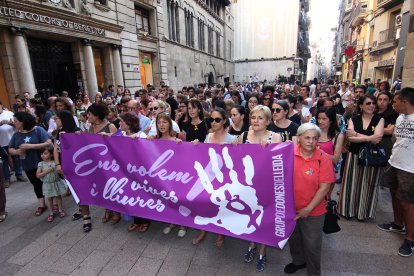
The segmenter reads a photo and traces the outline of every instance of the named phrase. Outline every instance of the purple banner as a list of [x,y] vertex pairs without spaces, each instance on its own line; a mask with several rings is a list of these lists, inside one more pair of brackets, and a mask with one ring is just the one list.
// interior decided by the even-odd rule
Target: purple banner
[[99,206],[126,214],[182,225],[282,248],[293,231],[295,224],[295,211],[293,198],[293,143],[272,144],[265,148],[259,145],[227,145],[201,144],[195,145],[186,142],[176,143],[172,141],[133,139],[129,137],[115,136],[110,137],[92,134],[63,134],[61,140],[62,163],[65,176],[75,193],[74,197],[79,199],[82,204]]

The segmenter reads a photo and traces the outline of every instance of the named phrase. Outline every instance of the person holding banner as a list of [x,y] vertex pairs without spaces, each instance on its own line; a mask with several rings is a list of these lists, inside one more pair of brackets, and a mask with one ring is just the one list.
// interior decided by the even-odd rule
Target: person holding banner
[[200,141],[204,141],[208,132],[207,126],[204,118],[204,114],[202,106],[200,102],[196,99],[190,99],[187,106],[188,112],[190,118],[187,124],[184,125],[183,130],[185,134],[186,140],[189,142],[197,140]]
[[[273,143],[279,143],[283,141],[281,135],[267,130],[268,125],[271,123],[272,116],[271,111],[267,106],[262,105],[258,105],[253,108],[250,113],[250,122],[251,128],[238,137],[237,142],[239,144],[259,144],[265,147],[267,145]],[[266,246],[261,243],[259,251],[259,258],[256,264],[256,269],[259,271],[263,271],[265,267],[266,261],[266,256],[265,254]],[[253,261],[257,252],[257,245],[252,241],[249,246],[248,250],[244,257],[244,260],[247,264]]]
[[[88,121],[92,124],[87,132],[96,134],[101,133],[115,133],[117,130],[115,126],[106,120],[106,117],[109,111],[106,105],[102,103],[94,103],[87,108]],[[83,232],[90,232],[92,229],[91,219],[88,205],[81,205],[80,207],[82,211],[83,219]],[[102,222],[105,223],[111,220],[111,224],[115,224],[120,221],[120,217],[119,213],[115,212],[111,212],[110,210],[105,210],[105,214],[102,218]]]
[[295,206],[297,213],[296,219],[297,221],[295,229],[289,240],[290,252],[293,261],[284,267],[284,272],[288,274],[294,273],[298,270],[307,267],[307,275],[321,275],[321,268],[322,232],[326,210],[326,202],[325,198],[330,189],[330,185],[335,182],[335,177],[333,164],[328,154],[317,148],[319,139],[322,133],[319,127],[311,123],[304,123],[297,130],[298,144],[295,148],[294,153],[294,177],[293,175]]
[[[230,122],[226,111],[221,108],[217,107],[211,111],[210,117],[207,119],[211,124],[211,128],[212,132],[207,135],[204,143],[222,144],[232,144],[237,137],[228,133],[228,129],[230,125]],[[192,240],[193,245],[199,244],[206,237],[207,231],[201,230],[198,236]],[[214,244],[218,247],[221,247],[224,241],[225,236],[219,234]]]

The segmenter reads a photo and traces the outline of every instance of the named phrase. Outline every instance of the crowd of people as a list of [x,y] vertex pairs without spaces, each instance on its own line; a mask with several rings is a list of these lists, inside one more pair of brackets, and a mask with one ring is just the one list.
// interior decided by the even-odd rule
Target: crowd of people
[[[399,91],[385,81],[375,86],[356,85],[346,82],[317,83],[313,82],[292,85],[283,83],[277,85],[229,83],[224,86],[210,86],[201,84],[197,87],[184,87],[178,92],[162,83],[158,89],[149,86],[132,94],[130,90],[110,85],[105,93],[97,92],[92,102],[87,94],[79,92],[72,100],[66,91],[48,98],[46,104],[36,95],[33,99],[28,92],[16,97],[12,110],[6,110],[0,101],[0,134],[2,166],[0,192],[0,222],[6,220],[7,214],[5,207],[6,199],[4,189],[10,186],[12,169],[18,181],[26,181],[23,170],[34,189],[38,202],[35,215],[40,216],[47,211],[47,221],[52,222],[57,216],[66,217],[62,205],[62,196],[71,194],[63,182],[64,174],[61,165],[59,135],[63,132],[105,133],[143,139],[156,139],[218,144],[259,144],[265,147],[270,143],[290,142],[294,143],[294,189],[297,225],[289,240],[292,262],[285,267],[285,273],[293,273],[305,267],[310,275],[320,275],[322,231],[326,209],[326,200],[330,200],[335,182],[340,184],[338,210],[339,214],[348,219],[356,218],[360,222],[375,218],[379,185],[390,188],[394,213],[394,222],[378,225],[378,229],[405,234],[405,240],[398,253],[402,256],[410,256],[414,248],[414,187],[412,179],[414,172],[413,162],[414,88],[405,88]],[[369,166],[359,163],[359,151],[368,144],[381,145],[386,151],[389,164],[386,168]],[[245,263],[253,262],[257,254],[256,270],[263,271],[266,263],[266,246],[250,242],[244,258]],[[71,216],[73,220],[83,219],[83,231],[88,232],[93,228],[88,206],[80,205],[78,211]],[[128,228],[129,232],[138,231],[144,234],[150,227],[151,220],[135,216]],[[121,220],[122,214],[109,210],[104,210],[101,222],[115,224]],[[162,233],[168,234],[178,226],[178,237],[184,237],[188,230],[183,226],[167,225]],[[201,230],[192,240],[193,245],[202,242],[208,233]],[[225,241],[224,235],[218,235],[214,243],[219,248]]]

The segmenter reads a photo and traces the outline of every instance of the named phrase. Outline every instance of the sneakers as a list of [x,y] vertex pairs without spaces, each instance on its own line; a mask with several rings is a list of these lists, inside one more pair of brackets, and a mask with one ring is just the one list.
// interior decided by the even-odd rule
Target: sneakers
[[414,248],[414,241],[410,241],[406,239],[405,239],[402,245],[399,249],[398,254],[403,257],[408,257],[412,255]]
[[244,260],[246,263],[250,263],[254,258],[257,251],[257,247],[251,248],[249,247],[248,251],[245,255]]
[[166,235],[170,233],[172,229],[172,227],[170,226],[168,226],[164,228],[163,233],[164,234]]
[[287,274],[292,274],[298,271],[298,270],[306,268],[306,263],[301,265],[295,265],[294,263],[290,263],[285,266],[284,271]]
[[381,230],[389,232],[393,232],[401,234],[406,234],[406,230],[404,226],[400,226],[396,224],[393,222],[386,224],[381,224],[377,225],[377,228]]
[[256,264],[256,270],[259,272],[263,271],[265,267],[266,261],[266,255],[262,255],[264,256],[260,256]]
[[23,176],[16,176],[16,180],[19,182],[27,182],[28,181],[27,178],[26,178]]
[[183,238],[186,234],[186,229],[180,229],[178,232],[177,236],[180,238]]

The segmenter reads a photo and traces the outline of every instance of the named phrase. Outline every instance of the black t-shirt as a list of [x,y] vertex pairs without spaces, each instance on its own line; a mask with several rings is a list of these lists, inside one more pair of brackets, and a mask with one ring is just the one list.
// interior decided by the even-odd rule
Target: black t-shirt
[[299,127],[300,126],[293,122],[290,123],[288,127],[284,128],[279,128],[281,127],[276,126],[274,122],[271,122],[267,129],[270,131],[278,133],[280,133],[284,142],[288,140],[290,140],[291,141],[293,136],[296,136],[297,132],[297,130]]
[[249,130],[249,126],[247,124],[243,124],[243,126],[240,131],[235,130],[235,129],[230,126],[229,134],[237,136],[241,135],[242,133]]
[[299,114],[297,113],[296,113],[290,117],[289,120],[300,126],[301,124],[301,118]]
[[[370,124],[368,126],[364,131],[363,127],[362,116],[361,114],[358,115],[351,118],[352,121],[354,126],[354,130],[358,133],[365,135],[370,136],[374,134],[375,128],[378,124],[381,118],[381,117],[375,114],[374,115],[371,120]],[[367,142],[359,143],[353,143],[351,142],[349,150],[351,152],[354,154],[358,154],[361,147],[365,147],[368,143]]]
[[166,100],[166,102],[170,105],[171,111],[171,112],[170,116],[172,120],[175,120],[175,110],[179,109],[178,108],[178,104],[176,100],[172,97],[168,97]]
[[189,122],[184,125],[183,129],[186,133],[186,141],[193,141],[197,139],[201,142],[204,142],[206,137],[208,133],[207,127],[205,121],[203,121],[197,125],[194,125]]
[[[396,121],[399,115],[394,109],[386,110],[386,111],[382,113],[377,113],[377,115],[384,119],[384,128],[385,128],[391,124],[391,125],[395,125],[396,123]],[[385,135],[384,133],[384,137],[392,137],[392,135]]]

